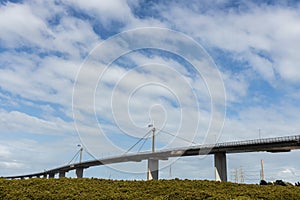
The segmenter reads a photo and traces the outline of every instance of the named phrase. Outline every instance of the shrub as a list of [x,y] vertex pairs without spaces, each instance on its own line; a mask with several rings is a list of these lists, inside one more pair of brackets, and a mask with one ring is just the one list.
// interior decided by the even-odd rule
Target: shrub
[[268,185],[268,184],[265,180],[261,180],[260,183],[260,185]]
[[276,180],[274,183],[274,185],[287,186],[287,185],[284,181],[280,180]]

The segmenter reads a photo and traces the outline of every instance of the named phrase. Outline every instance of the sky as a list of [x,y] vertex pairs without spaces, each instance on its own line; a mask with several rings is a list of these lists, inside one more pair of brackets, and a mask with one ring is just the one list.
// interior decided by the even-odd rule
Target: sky
[[[213,2],[208,0],[190,1],[149,1],[95,0],[15,1],[0,0],[0,176],[15,175],[38,172],[68,164],[79,150],[78,143],[84,147],[83,160],[87,160],[143,151],[151,151],[151,123],[156,129],[156,150],[210,143],[295,135],[300,135],[300,92],[300,1],[232,1],[218,0]],[[235,170],[242,174],[246,183],[258,183],[260,178],[260,161],[264,160],[266,181],[280,179],[294,183],[300,180],[300,167],[296,161],[300,155],[298,151],[274,154],[260,152],[227,155],[228,180],[235,181]],[[213,156],[178,158],[160,162],[160,178],[214,179]],[[121,179],[146,179],[145,171],[147,162],[129,163],[90,168],[84,171],[86,177]],[[72,170],[67,176],[76,177]]]

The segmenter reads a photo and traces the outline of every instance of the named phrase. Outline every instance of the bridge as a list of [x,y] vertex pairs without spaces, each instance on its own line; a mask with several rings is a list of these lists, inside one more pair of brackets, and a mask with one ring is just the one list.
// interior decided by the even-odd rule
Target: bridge
[[215,177],[216,181],[227,181],[227,173],[226,154],[236,153],[257,152],[269,152],[273,153],[284,152],[288,152],[292,150],[300,149],[300,135],[296,135],[294,136],[290,136],[270,138],[239,141],[217,143],[215,144],[207,144],[164,150],[153,152],[147,152],[123,155],[87,161],[63,166],[49,170],[41,172],[30,174],[14,176],[8,176],[3,178],[10,179],[14,179],[35,178],[33,177],[54,178],[58,173],[58,177],[65,177],[66,173],[72,170],[75,170],[77,178],[83,178],[84,169],[95,166],[106,165],[125,162],[140,162],[143,160],[148,160],[147,177],[148,180],[157,180],[159,176],[159,160],[166,160],[172,157],[176,157],[193,156],[210,154],[214,155],[214,163]]

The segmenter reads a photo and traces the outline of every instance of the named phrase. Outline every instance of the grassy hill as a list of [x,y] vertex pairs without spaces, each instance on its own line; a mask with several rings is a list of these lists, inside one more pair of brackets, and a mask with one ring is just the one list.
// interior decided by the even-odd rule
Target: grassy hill
[[290,186],[282,186],[266,185],[266,186],[216,182],[212,181],[174,180],[144,181],[118,181],[99,179],[71,179],[67,178],[59,179],[39,179],[20,180],[8,180],[0,179],[0,199],[56,199],[142,199],[277,199],[300,199],[300,187]]

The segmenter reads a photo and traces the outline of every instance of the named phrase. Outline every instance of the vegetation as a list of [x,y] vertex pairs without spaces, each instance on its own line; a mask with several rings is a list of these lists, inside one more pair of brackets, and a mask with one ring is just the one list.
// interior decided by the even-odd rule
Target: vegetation
[[17,180],[8,180],[0,179],[0,199],[48,199],[300,199],[300,187],[275,185],[256,185],[214,182],[214,181],[179,180],[139,181],[118,181],[99,179],[72,179],[68,178],[56,179],[37,179]]
[[[265,180],[261,180],[260,183],[260,185],[272,185],[287,186],[293,186],[291,183],[282,181],[283,180],[277,180],[274,182],[266,182]],[[298,183],[300,182],[296,183],[295,182],[295,186],[299,186]]]

